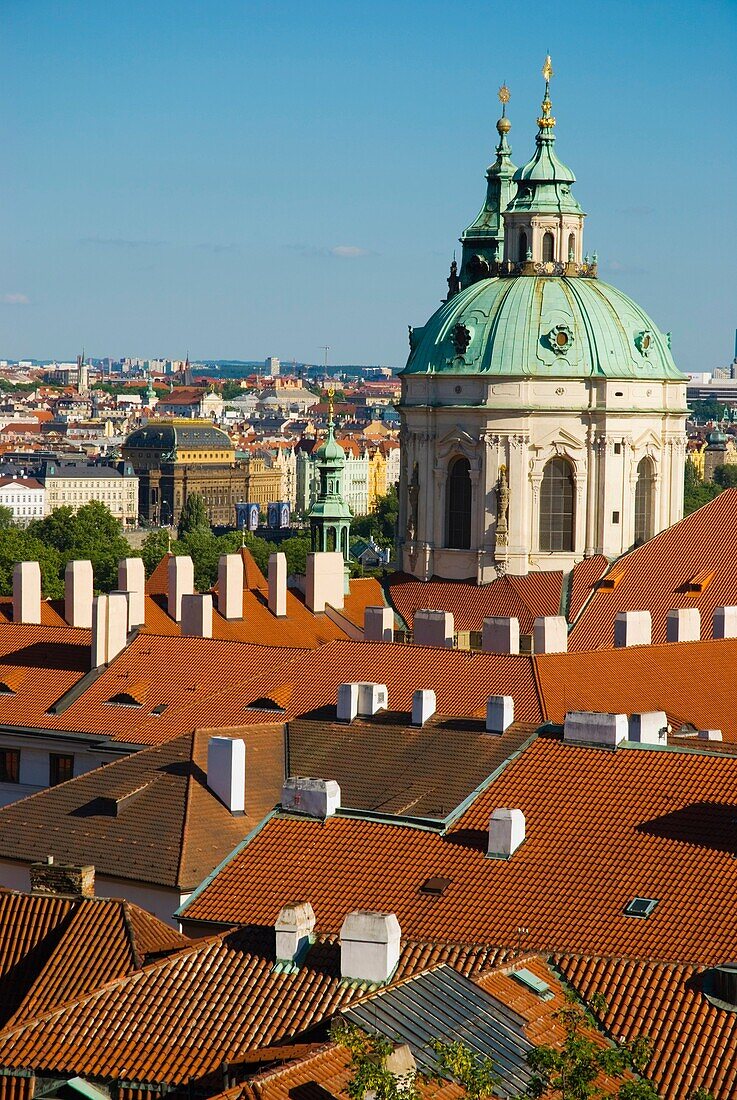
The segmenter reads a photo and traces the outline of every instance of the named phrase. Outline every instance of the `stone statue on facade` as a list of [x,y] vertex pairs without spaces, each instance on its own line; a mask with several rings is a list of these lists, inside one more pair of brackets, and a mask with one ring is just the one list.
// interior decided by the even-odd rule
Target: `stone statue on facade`
[[418,519],[419,491],[420,492],[418,463],[414,463],[412,478],[408,486],[409,512],[407,526],[407,537],[408,541],[413,542],[416,538]]
[[447,300],[449,300],[457,294],[461,288],[460,279],[458,275],[456,259],[451,262],[449,278],[447,279],[448,291]]
[[507,541],[508,531],[507,519],[509,500],[509,488],[507,478],[506,466],[502,464],[500,468],[499,485],[497,492],[497,523],[496,532],[498,545],[506,545]]

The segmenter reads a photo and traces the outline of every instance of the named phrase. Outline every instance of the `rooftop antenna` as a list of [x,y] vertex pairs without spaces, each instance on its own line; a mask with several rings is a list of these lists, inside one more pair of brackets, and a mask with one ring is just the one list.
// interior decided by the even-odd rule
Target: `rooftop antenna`
[[327,373],[328,357],[328,353],[331,347],[330,345],[324,345],[320,348],[324,351],[324,367],[325,373]]

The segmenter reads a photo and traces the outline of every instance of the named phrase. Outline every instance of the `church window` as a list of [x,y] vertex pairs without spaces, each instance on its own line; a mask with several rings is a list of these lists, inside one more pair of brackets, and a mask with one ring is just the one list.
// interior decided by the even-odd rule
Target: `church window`
[[653,536],[652,526],[654,473],[652,461],[648,458],[643,458],[639,463],[637,469],[637,479],[635,493],[635,514],[634,537],[635,544],[639,545]]
[[543,254],[542,256],[543,262],[552,262],[554,258],[554,237],[552,232],[546,232],[543,237]]
[[527,239],[527,235],[524,231],[520,233],[519,242],[519,262],[526,262],[528,246]]
[[450,463],[447,485],[447,547],[454,549],[469,549],[471,545],[471,510],[472,498],[469,460],[463,457],[457,457]]
[[568,258],[569,262],[573,262],[575,259],[575,237],[573,233],[570,233],[568,239]]
[[571,552],[574,548],[574,480],[570,464],[564,458],[553,458],[544,467],[541,489],[540,506],[540,532],[539,543],[541,552]]
[[336,549],[336,532],[334,527],[328,527],[326,530],[326,541],[325,550],[329,552],[334,552]]

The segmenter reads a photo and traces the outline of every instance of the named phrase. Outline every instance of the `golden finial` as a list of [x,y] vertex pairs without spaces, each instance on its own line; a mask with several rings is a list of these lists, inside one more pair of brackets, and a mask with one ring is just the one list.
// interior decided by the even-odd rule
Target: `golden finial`
[[546,86],[544,98],[541,107],[542,113],[538,120],[538,125],[541,130],[545,130],[553,128],[556,124],[556,120],[551,114],[551,109],[552,105],[549,95],[549,83],[554,74],[550,55],[548,54],[543,65],[542,72],[546,82]]
[[328,389],[329,415],[329,421],[331,424],[333,420],[334,406],[334,390],[332,387]]
[[510,99],[510,91],[506,84],[507,83],[503,83],[499,89],[498,93],[498,97],[500,101],[503,105],[504,110]]
[[499,89],[498,94],[499,99],[502,104],[502,117],[497,121],[496,128],[501,137],[506,134],[511,130],[511,124],[509,120],[506,116],[506,106],[510,99],[511,95],[509,88],[504,82]]

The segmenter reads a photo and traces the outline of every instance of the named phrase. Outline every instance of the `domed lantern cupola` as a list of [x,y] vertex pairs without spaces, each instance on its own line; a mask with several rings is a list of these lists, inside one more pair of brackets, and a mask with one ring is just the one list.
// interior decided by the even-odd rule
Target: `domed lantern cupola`
[[548,55],[542,71],[546,84],[536,140],[536,150],[529,162],[515,172],[513,178],[517,191],[503,215],[505,248],[504,259],[513,265],[522,265],[522,274],[537,274],[539,264],[552,265],[545,273],[575,274],[583,259],[583,222],[585,215],[571,190],[575,175],[555,154],[555,124],[550,97],[550,81],[553,75],[551,59]]
[[487,189],[484,205],[476,218],[461,235],[462,253],[460,284],[462,288],[496,273],[497,267],[503,257],[504,243],[504,224],[502,215],[517,190],[513,181],[516,169],[511,159],[511,151],[508,141],[511,124],[506,114],[506,108],[510,98],[509,88],[504,84],[499,88],[498,97],[502,105],[502,114],[496,124],[499,140],[496,150],[496,159],[486,171]]

